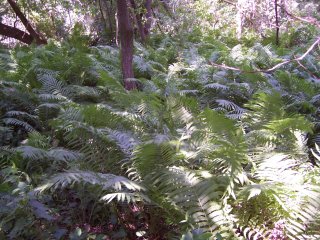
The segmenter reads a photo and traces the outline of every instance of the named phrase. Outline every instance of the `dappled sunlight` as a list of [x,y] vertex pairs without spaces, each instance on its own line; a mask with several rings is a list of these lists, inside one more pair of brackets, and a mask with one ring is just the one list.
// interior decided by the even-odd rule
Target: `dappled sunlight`
[[320,21],[316,11],[320,6],[316,1],[306,1],[196,0],[119,0],[115,1],[53,0],[34,1],[7,0],[0,3],[0,93],[0,239],[126,239],[131,240],[156,239],[207,240],[238,239],[244,240],[259,239],[283,240],[319,239],[320,199],[320,76],[319,49]]

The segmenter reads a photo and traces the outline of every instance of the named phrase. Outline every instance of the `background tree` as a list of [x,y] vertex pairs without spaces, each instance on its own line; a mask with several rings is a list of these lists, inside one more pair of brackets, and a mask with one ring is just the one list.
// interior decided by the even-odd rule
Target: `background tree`
[[46,39],[37,32],[32,26],[25,16],[21,11],[19,7],[14,0],[7,0],[7,1],[10,5],[12,10],[13,10],[16,15],[21,21],[24,26],[29,33],[24,33],[20,30],[14,27],[6,26],[7,25],[1,23],[0,28],[0,34],[4,35],[5,36],[14,38],[25,43],[30,44],[34,41],[37,45],[45,44],[47,43]]
[[128,90],[131,90],[137,88],[136,84],[133,80],[134,76],[133,67],[133,45],[134,35],[132,21],[129,14],[127,0],[117,0],[117,13],[119,33],[120,44],[121,56],[121,65],[125,88]]

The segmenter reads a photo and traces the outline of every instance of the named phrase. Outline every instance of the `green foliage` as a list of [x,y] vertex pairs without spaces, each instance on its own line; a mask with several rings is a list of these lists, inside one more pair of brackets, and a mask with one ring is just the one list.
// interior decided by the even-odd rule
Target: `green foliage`
[[[158,237],[165,239],[316,239],[319,235],[319,147],[319,84],[314,81],[318,70],[318,53],[313,53],[303,61],[308,71],[292,62],[277,71],[268,73],[232,71],[224,68],[217,69],[207,61],[230,65],[249,71],[268,68],[281,61],[280,51],[287,52],[289,57],[302,53],[300,49],[290,50],[255,42],[249,36],[240,43],[233,38],[225,39],[223,33],[213,32],[214,38],[199,28],[188,33],[185,41],[167,37],[150,37],[147,47],[136,43],[134,62],[136,80],[141,86],[138,90],[127,92],[122,85],[118,49],[110,46],[90,46],[78,26],[66,42],[59,44],[52,42],[45,46],[18,47],[10,51],[2,50],[0,57],[0,200],[0,237],[11,239],[68,239],[101,239],[105,237],[112,239],[154,239]],[[284,238],[276,238],[278,229]]]

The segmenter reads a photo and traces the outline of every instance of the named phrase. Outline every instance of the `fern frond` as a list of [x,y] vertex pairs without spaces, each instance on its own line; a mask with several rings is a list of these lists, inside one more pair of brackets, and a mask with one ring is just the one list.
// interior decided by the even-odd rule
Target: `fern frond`
[[67,99],[66,97],[59,94],[50,94],[46,93],[48,94],[39,94],[38,96],[40,100],[45,101],[55,102],[64,101],[68,101],[68,97]]
[[42,159],[46,157],[47,156],[47,152],[45,150],[38,148],[30,146],[19,146],[21,147],[17,147],[16,150],[18,152],[20,152],[23,157],[23,158],[34,159],[32,160]]
[[44,191],[50,190],[54,191],[71,186],[75,184],[85,184],[96,185],[100,186],[104,190],[113,190],[120,191],[123,189],[134,191],[140,191],[144,190],[144,187],[132,181],[131,181],[124,177],[111,174],[107,174],[87,171],[82,171],[76,170],[78,171],[70,171],[63,173],[58,174],[49,179],[50,180],[35,189],[35,192],[41,193]]
[[243,108],[234,103],[234,102],[222,99],[217,99],[216,101],[220,107],[228,111],[229,112],[225,115],[228,117],[232,119],[240,119],[242,117],[246,110]]
[[108,203],[109,203],[115,199],[118,201],[116,202],[124,202],[129,203],[142,202],[140,201],[147,202],[151,202],[151,200],[146,195],[139,192],[132,193],[128,192],[118,192],[116,193],[110,193],[103,196],[100,200],[105,201]]
[[212,89],[225,91],[229,89],[229,87],[225,85],[218,83],[211,83],[203,86],[205,87],[203,88],[208,88]]
[[16,119],[17,118],[5,118],[1,120],[7,125],[16,126],[24,128],[27,132],[30,132],[35,131],[34,127],[32,126],[28,123],[24,121]]
[[68,162],[73,161],[80,160],[84,157],[83,156],[82,154],[78,152],[65,149],[61,148],[56,148],[48,151],[48,153],[47,153],[50,158],[54,159],[54,161],[61,161]]
[[53,76],[49,75],[41,75],[40,77],[39,75],[39,80],[42,84],[42,89],[41,87],[40,93],[45,94],[49,94],[67,96],[70,94],[64,83],[55,79]]
[[6,111],[5,117],[13,117],[15,118],[20,117],[24,117],[28,119],[36,120],[37,118],[37,116],[30,114],[26,112],[20,111],[8,111],[7,113]]
[[311,148],[311,151],[313,155],[317,160],[318,165],[320,162],[320,148],[318,144],[315,144],[315,149]]
[[108,138],[116,142],[116,143],[125,155],[129,157],[133,154],[132,153],[136,146],[138,146],[140,142],[133,137],[132,134],[131,134],[127,132],[122,132],[114,130],[108,130]]
[[162,194],[166,194],[169,202],[187,212],[190,217],[190,224],[195,224],[194,228],[199,228],[206,232],[216,233],[217,231],[221,230],[221,227],[230,225],[229,219],[226,216],[226,208],[224,208],[220,200],[223,195],[226,185],[216,180],[211,174],[206,171],[188,171],[187,169],[175,167],[170,167],[172,168],[165,169],[161,172],[154,172],[152,179],[154,183]]

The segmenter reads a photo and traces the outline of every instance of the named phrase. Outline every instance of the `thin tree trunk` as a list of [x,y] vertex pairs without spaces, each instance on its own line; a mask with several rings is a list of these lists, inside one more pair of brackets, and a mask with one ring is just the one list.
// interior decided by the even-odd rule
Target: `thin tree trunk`
[[122,72],[123,76],[125,89],[130,90],[137,88],[136,82],[131,80],[131,78],[134,78],[133,67],[133,39],[134,35],[133,28],[129,16],[128,8],[126,0],[117,0],[117,8],[118,28],[120,41],[121,57]]
[[102,6],[101,0],[98,0],[97,3],[98,6],[100,11],[101,17],[105,26],[106,32],[108,28],[108,26],[104,13],[105,12]]
[[34,38],[29,34],[21,30],[14,27],[13,27],[3,24],[0,21],[0,35],[3,35],[7,37],[13,38],[29,45],[33,42]]
[[102,18],[104,23],[106,32],[109,36],[110,38],[110,42],[113,42],[114,40],[114,32],[112,23],[111,10],[109,11],[110,6],[109,8],[107,1],[101,2],[103,0],[98,0],[98,3],[101,15]]
[[147,36],[149,35],[152,21],[152,0],[146,0],[145,4],[146,12],[146,22],[144,27],[144,31],[146,37]]
[[120,47],[119,46],[119,28],[118,15],[118,11],[117,9],[115,18],[116,22],[116,33],[115,40],[116,46]]
[[131,6],[136,13],[134,14],[136,22],[139,32],[142,44],[143,43],[145,43],[145,37],[146,39],[144,29],[142,22],[142,19],[140,14],[136,12],[137,8],[136,4],[134,0],[130,0],[130,2]]
[[175,17],[171,11],[171,10],[166,0],[160,0],[160,2],[161,2],[164,9],[171,18],[175,20]]
[[238,0],[237,4],[236,5],[237,12],[236,15],[236,25],[237,25],[236,29],[236,33],[238,41],[240,38],[241,40],[242,35],[243,25],[243,11],[242,7],[243,9],[242,2],[244,0]]
[[110,6],[109,8],[107,1],[106,4],[107,12],[109,25],[111,36],[112,42],[114,39],[114,32],[112,22],[112,1],[110,2]]
[[26,29],[30,34],[38,45],[43,44],[47,44],[47,40],[41,37],[41,35],[37,32],[34,29],[23,13],[22,13],[20,9],[14,0],[7,0],[10,5],[15,13],[19,18],[25,27]]
[[[162,34],[164,34],[163,30],[162,30],[160,25],[159,22],[160,21],[156,21],[157,26],[159,30]],[[154,10],[153,9],[152,7],[152,12],[155,19],[156,19],[156,15]]]

